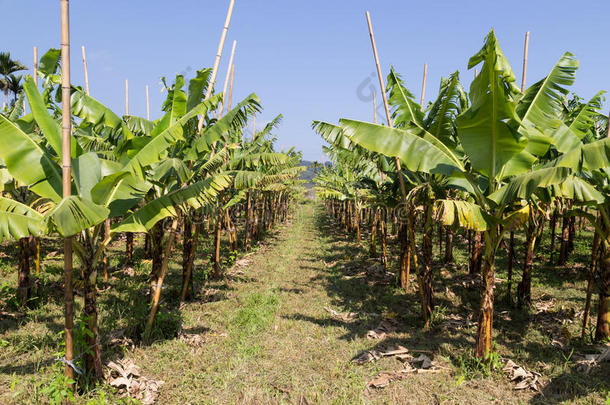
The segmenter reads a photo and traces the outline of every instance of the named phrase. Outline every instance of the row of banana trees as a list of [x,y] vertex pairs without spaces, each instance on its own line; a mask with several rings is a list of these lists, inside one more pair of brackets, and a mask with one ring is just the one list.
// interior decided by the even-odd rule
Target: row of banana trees
[[[380,234],[382,262],[387,263],[386,242],[387,222],[395,222],[400,242],[400,284],[408,289],[411,267],[416,271],[423,319],[428,328],[434,308],[433,257],[433,236],[438,228],[445,246],[444,262],[452,261],[453,234],[461,231],[469,239],[470,272],[480,272],[482,282],[476,339],[476,356],[486,358],[492,350],[496,254],[501,245],[508,245],[509,295],[514,254],[514,232],[523,231],[526,237],[526,254],[521,281],[517,290],[519,306],[531,304],[531,284],[534,250],[539,246],[544,224],[549,223],[553,251],[556,232],[561,241],[559,264],[565,263],[573,245],[577,217],[588,219],[595,232],[592,250],[593,261],[588,274],[586,325],[594,286],[598,289],[597,317],[595,339],[602,341],[610,338],[610,202],[609,198],[610,140],[606,137],[607,119],[600,114],[603,91],[586,103],[576,96],[569,98],[568,86],[574,83],[578,62],[572,54],[566,52],[553,67],[548,75],[522,92],[516,84],[515,76],[492,31],[486,36],[483,47],[469,60],[468,69],[478,67],[480,71],[467,93],[460,83],[458,71],[442,79],[437,99],[422,108],[393,69],[388,76],[386,90],[395,128],[342,118],[339,125],[314,121],[314,129],[331,145],[326,150],[334,165],[320,170],[315,180],[317,192],[333,215],[360,239],[360,227],[365,224],[371,227],[371,254],[376,254],[376,239]],[[407,186],[406,200],[400,199],[399,175]],[[400,172],[396,169],[395,157],[402,165]]]
[[[87,322],[87,348],[83,354],[86,374],[96,380],[103,376],[98,324],[97,285],[100,278],[108,280],[107,246],[121,235],[146,234],[146,249],[152,260],[150,279],[150,311],[142,337],[144,342],[150,341],[156,314],[160,306],[163,283],[180,234],[183,248],[181,302],[193,297],[193,273],[198,243],[203,235],[202,228],[213,229],[214,249],[212,256],[213,276],[221,277],[221,236],[226,231],[232,250],[250,249],[252,240],[259,238],[276,223],[286,219],[291,203],[302,194],[300,154],[292,149],[286,152],[275,152],[272,132],[281,120],[281,115],[247,139],[244,131],[249,118],[261,111],[260,100],[252,93],[221,117],[217,112],[223,100],[221,93],[204,98],[212,69],[201,69],[187,84],[183,76],[177,75],[173,84],[164,86],[168,96],[162,106],[163,116],[154,122],[131,114],[121,117],[74,85],[71,92],[72,120],[72,196],[62,198],[61,164],[60,51],[52,49],[40,59],[38,74],[42,82],[42,92],[31,77],[26,77],[23,91],[12,108],[0,114],[0,172],[2,183],[0,202],[0,239],[17,239],[20,253],[18,293],[23,303],[27,303],[33,293],[29,264],[30,256],[34,256],[38,272],[39,248],[32,251],[31,246],[39,246],[41,236],[71,237],[78,264],[77,278],[82,281],[84,296],[83,315]],[[133,236],[126,238],[127,257],[133,250]],[[66,300],[73,301],[71,286],[66,286]],[[24,97],[32,113],[23,115]],[[237,232],[237,224],[245,224],[242,235]]]

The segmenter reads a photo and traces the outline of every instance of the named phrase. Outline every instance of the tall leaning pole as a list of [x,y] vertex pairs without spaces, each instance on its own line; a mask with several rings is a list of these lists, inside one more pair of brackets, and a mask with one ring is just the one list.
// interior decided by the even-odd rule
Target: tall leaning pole
[[[229,6],[228,12],[226,18],[223,28],[214,64],[207,90],[205,96],[205,101],[211,97],[218,70],[224,47],[224,46],[234,7],[235,0],[231,0]],[[198,128],[198,132],[201,133],[205,119],[204,114],[202,114],[199,121]]]
[[[69,14],[69,0],[60,0],[61,18],[61,67],[62,77],[61,81],[62,93],[62,182],[63,198],[71,196],[71,112],[70,99],[71,95],[70,78],[70,47]],[[68,378],[74,379],[74,371],[71,365],[74,356],[73,349],[73,318],[74,314],[73,303],[72,278],[72,242],[71,238],[64,238],[64,303],[65,325],[65,373]]]
[[[393,127],[388,103],[386,94],[384,80],[381,71],[379,59],[376,44],[371,19],[370,14],[367,10],[366,16],[374,59],[378,76],[382,98],[386,114],[387,123],[390,128]],[[407,207],[407,198],[405,185],[401,170],[401,164],[399,158],[395,156],[395,164],[397,169],[400,189],[402,199],[402,203],[405,208]]]

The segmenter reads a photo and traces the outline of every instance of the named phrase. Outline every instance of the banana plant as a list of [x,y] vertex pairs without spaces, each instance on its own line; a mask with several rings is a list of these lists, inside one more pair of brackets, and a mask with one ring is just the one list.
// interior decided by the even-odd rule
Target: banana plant
[[[459,157],[437,138],[422,129],[418,123],[413,121],[404,128],[395,129],[353,120],[341,120],[343,135],[358,145],[390,157],[398,157],[408,170],[466,180],[471,201],[436,200],[440,219],[447,225],[458,224],[464,228],[485,232],[485,250],[482,273],[483,282],[476,340],[476,356],[486,358],[492,350],[492,333],[495,273],[494,269],[496,252],[505,232],[523,225],[529,215],[529,206],[519,207],[515,202],[528,199],[536,190],[561,185],[563,193],[571,199],[581,191],[582,182],[568,182],[582,167],[585,160],[590,170],[597,170],[607,164],[608,152],[605,141],[599,141],[565,152],[560,159],[545,167],[534,167],[540,149],[553,145],[565,145],[562,137],[573,138],[571,133],[565,134],[566,128],[559,122],[555,129],[545,134],[547,114],[553,114],[552,96],[549,91],[533,90],[528,94],[538,94],[532,98],[523,97],[515,84],[515,77],[492,31],[487,37],[481,50],[469,60],[469,69],[482,63],[481,72],[473,82],[469,92],[470,106],[456,118],[457,135],[464,157]],[[534,113],[527,116],[540,133],[531,134],[532,126],[528,126],[518,113],[520,107],[526,109],[528,104],[535,103],[544,112],[539,120]],[[585,187],[590,194],[585,200],[599,201],[599,193],[593,193],[590,187]]]
[[[31,117],[39,128],[44,141],[36,142],[36,136],[24,130],[28,125],[21,126],[19,120],[14,123],[0,116],[0,139],[8,146],[0,151],[0,155],[11,175],[22,184],[27,185],[45,204],[45,213],[41,214],[24,205],[4,204],[3,211],[9,222],[3,229],[3,236],[21,237],[26,231],[34,234],[45,233],[57,233],[63,237],[78,236],[74,241],[74,249],[82,264],[81,274],[84,284],[84,313],[88,321],[88,328],[91,332],[88,341],[92,349],[85,354],[87,369],[94,377],[101,378],[102,374],[97,324],[96,282],[98,261],[104,248],[116,234],[126,228],[134,228],[143,223],[150,226],[162,218],[176,214],[176,206],[194,204],[215,194],[219,188],[227,186],[222,182],[209,181],[197,183],[136,209],[152,186],[146,175],[151,166],[166,158],[167,149],[183,138],[183,126],[199,114],[205,114],[214,104],[210,101],[200,103],[174,122],[158,130],[155,138],[151,137],[144,142],[127,144],[122,154],[116,149],[116,160],[106,160],[94,152],[85,152],[76,139],[72,139],[72,182],[73,196],[61,198],[61,170],[59,164],[61,153],[61,133],[59,125],[50,114],[32,79],[27,77],[24,85],[32,111]],[[103,222],[108,218],[117,218],[118,222],[112,230],[102,238]],[[77,93],[81,99],[89,96]],[[101,105],[90,97],[93,104]],[[132,209],[132,214],[124,216]]]

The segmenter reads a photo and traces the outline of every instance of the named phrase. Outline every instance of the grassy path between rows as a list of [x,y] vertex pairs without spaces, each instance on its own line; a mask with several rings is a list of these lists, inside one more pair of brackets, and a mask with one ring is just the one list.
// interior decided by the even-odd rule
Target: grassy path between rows
[[[406,305],[413,309],[409,313],[417,312],[416,301],[406,301],[403,294],[386,285],[378,286],[361,279],[345,277],[345,267],[329,265],[339,262],[350,263],[359,253],[352,244],[333,232],[321,206],[313,203],[307,203],[300,206],[290,222],[279,229],[276,235],[258,251],[245,258],[246,265],[230,281],[214,286],[225,299],[209,303],[189,304],[184,310],[183,328],[190,333],[204,333],[207,342],[200,348],[193,348],[178,340],[166,341],[152,347],[140,349],[131,354],[146,372],[165,380],[159,403],[301,403],[306,404],[409,403],[486,403],[502,398],[515,397],[509,386],[500,387],[492,380],[478,380],[476,384],[458,384],[451,373],[413,375],[382,390],[368,390],[365,383],[381,372],[401,369],[400,361],[388,358],[362,366],[351,363],[350,359],[361,350],[378,347],[381,343],[366,339],[366,332],[379,324],[379,318],[374,316],[349,323],[334,320],[324,308],[329,307],[339,311],[385,312],[398,311]],[[389,335],[385,342],[405,343],[406,338],[425,346],[427,337],[399,330]],[[419,329],[418,322],[409,329]],[[225,332],[226,337],[216,335]]]
[[[432,331],[423,331],[416,286],[407,295],[382,273],[378,260],[369,258],[366,242],[359,246],[328,218],[321,204],[309,201],[298,205],[288,222],[277,227],[253,252],[239,258],[236,264],[227,270],[227,277],[220,281],[203,281],[203,269],[209,266],[209,243],[201,247],[197,259],[196,298],[179,309],[177,299],[180,283],[180,250],[175,253],[163,296],[162,309],[155,324],[159,334],[152,346],[111,346],[109,337],[118,330],[127,331],[126,336],[137,336],[147,310],[146,286],[151,263],[139,259],[129,276],[120,264],[125,242],[119,241],[112,247],[113,273],[109,284],[100,284],[101,327],[105,362],[128,358],[141,367],[143,376],[164,381],[157,404],[441,404],[604,403],[608,389],[605,367],[587,375],[573,371],[568,355],[551,344],[552,335],[546,332],[539,316],[498,306],[494,325],[498,354],[543,375],[546,384],[541,394],[528,390],[516,391],[500,370],[483,374],[473,364],[472,353],[476,323],[457,328],[445,327],[446,320],[463,319],[477,310],[478,290],[469,285],[463,246],[456,250],[456,266],[435,272],[436,308]],[[45,299],[35,310],[0,321],[0,403],[44,403],[44,391],[52,377],[50,371],[62,339],[61,260],[47,251],[45,262]],[[358,366],[350,360],[362,350],[382,350],[391,344],[426,351],[442,369],[440,373],[410,374],[382,389],[367,389],[367,383],[380,373],[400,370],[404,366],[395,356]],[[581,308],[583,283],[566,285],[571,269],[536,271],[536,279],[558,273],[561,282],[550,285],[535,282],[535,300],[557,296],[555,307]],[[107,387],[78,398],[78,403],[117,403],[122,400]],[[382,340],[367,340],[367,332],[378,326],[382,318],[395,321],[395,329]],[[358,313],[357,319],[347,322],[335,319],[325,307],[341,313]],[[201,340],[197,346],[176,336],[178,329]],[[578,321],[569,324],[573,334],[578,332]],[[14,274],[14,265],[8,265],[5,274]],[[45,240],[47,250],[60,248]]]

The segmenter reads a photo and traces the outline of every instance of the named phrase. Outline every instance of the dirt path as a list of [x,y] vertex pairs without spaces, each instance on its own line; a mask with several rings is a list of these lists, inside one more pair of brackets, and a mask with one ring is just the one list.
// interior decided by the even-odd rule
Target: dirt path
[[[241,260],[244,265],[233,267],[231,281],[213,286],[217,291],[207,290],[222,299],[214,302],[189,304],[184,310],[183,328],[189,333],[202,334],[205,340],[203,347],[195,348],[177,339],[168,341],[130,353],[147,373],[165,381],[159,403],[339,403],[344,404],[367,403],[426,403],[451,402],[487,403],[495,398],[514,396],[509,387],[501,388],[492,380],[478,380],[474,386],[456,384],[456,377],[447,372],[431,375],[413,375],[382,390],[366,390],[366,382],[381,372],[400,369],[401,365],[398,360],[390,358],[360,366],[351,363],[350,359],[361,350],[377,347],[380,343],[366,339],[366,332],[379,324],[380,317],[370,316],[348,323],[334,320],[324,307],[342,311],[377,313],[391,313],[407,307],[417,311],[416,303],[408,300],[404,294],[387,285],[380,286],[358,277],[345,276],[350,272],[349,264],[359,254],[353,244],[332,233],[320,206],[310,203],[300,206],[294,218],[256,252]],[[417,317],[413,312],[413,327],[390,334],[384,343],[416,344],[426,348],[426,336],[413,331],[419,329]],[[347,264],[330,266],[338,262]]]

